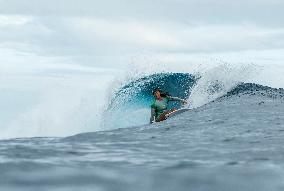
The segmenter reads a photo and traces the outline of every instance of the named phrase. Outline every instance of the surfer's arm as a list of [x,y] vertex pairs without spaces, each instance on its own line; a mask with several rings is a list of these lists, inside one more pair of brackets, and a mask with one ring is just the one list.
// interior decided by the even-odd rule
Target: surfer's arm
[[187,104],[187,101],[183,99],[176,97],[168,96],[170,97],[168,97],[170,101],[179,101],[183,103],[183,104]]
[[155,109],[153,108],[151,108],[151,114],[150,123],[153,123],[155,120]]

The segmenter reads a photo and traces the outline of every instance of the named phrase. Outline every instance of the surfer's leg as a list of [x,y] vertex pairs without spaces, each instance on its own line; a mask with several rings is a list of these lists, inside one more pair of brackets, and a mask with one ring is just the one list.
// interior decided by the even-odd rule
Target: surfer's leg
[[164,113],[160,115],[156,120],[156,122],[159,122],[165,120],[166,118],[165,114]]
[[156,121],[157,122],[163,121],[167,119],[167,115],[172,112],[176,111],[178,109],[172,108],[174,109],[168,110],[166,111],[159,116]]

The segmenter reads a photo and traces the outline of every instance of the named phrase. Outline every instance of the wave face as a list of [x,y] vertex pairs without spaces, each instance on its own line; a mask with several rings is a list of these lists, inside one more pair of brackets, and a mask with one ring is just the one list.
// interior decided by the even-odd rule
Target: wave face
[[[187,99],[189,103],[188,108],[193,109],[209,103],[223,96],[227,96],[247,91],[247,92],[252,91],[268,90],[272,88],[255,84],[243,83],[239,82],[235,75],[231,78],[230,73],[224,72],[218,76],[208,73],[202,77],[193,75],[188,73],[158,73],[136,79],[129,82],[119,88],[115,91],[107,108],[103,115],[103,125],[105,129],[113,129],[148,124],[150,116],[150,106],[154,100],[152,92],[155,88],[159,88],[163,91],[168,93],[173,96]],[[169,108],[179,108],[182,106],[177,102],[170,102]]]
[[[108,106],[106,111],[104,114],[104,126],[109,129],[141,125],[145,124],[149,122],[150,114],[150,106],[154,99],[152,95],[152,91],[156,88],[159,88],[165,92],[168,92],[170,95],[186,99],[189,97],[192,88],[196,82],[196,77],[190,74],[186,73],[161,73],[157,74],[154,74],[134,80],[123,86],[116,91]],[[180,107],[180,103],[170,103],[168,107]]]

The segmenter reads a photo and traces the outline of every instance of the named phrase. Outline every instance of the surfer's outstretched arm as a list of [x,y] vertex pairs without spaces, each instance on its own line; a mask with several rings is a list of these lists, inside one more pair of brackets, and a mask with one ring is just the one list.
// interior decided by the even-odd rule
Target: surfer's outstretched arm
[[187,101],[183,99],[176,97],[168,96],[170,97],[168,97],[170,101],[179,101],[183,103],[183,104],[187,104]]
[[150,123],[153,123],[155,120],[155,109],[153,108],[151,108],[151,114]]

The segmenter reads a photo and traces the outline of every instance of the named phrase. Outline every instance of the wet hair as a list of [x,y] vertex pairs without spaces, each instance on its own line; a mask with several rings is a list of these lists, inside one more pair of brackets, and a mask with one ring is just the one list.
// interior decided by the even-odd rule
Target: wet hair
[[164,92],[160,89],[159,88],[155,88],[152,93],[154,95],[156,91],[159,91],[161,96],[162,97],[166,97],[171,95],[167,92]]

